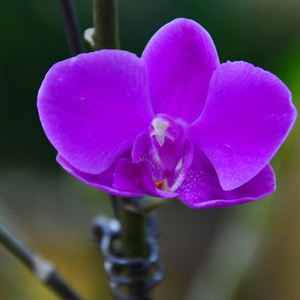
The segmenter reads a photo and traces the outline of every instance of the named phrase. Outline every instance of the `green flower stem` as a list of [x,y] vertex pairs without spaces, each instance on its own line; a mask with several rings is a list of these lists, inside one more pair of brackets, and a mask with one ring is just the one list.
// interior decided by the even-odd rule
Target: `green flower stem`
[[119,210],[120,214],[120,220],[122,227],[122,237],[124,252],[125,256],[130,258],[135,257],[139,257],[143,258],[147,255],[146,251],[147,247],[146,236],[146,215],[142,214],[126,209],[123,202],[129,200],[122,198],[119,200],[121,201]]
[[29,249],[19,240],[14,236],[12,234],[7,228],[0,224],[0,242],[6,249],[23,263],[40,281],[54,291],[61,299],[70,300],[82,300],[82,298],[76,294],[73,290],[56,271],[54,266],[49,262],[43,259],[38,255]]
[[84,48],[81,36],[79,29],[78,23],[74,6],[72,0],[58,0],[58,2],[61,12],[63,22],[71,54],[74,56],[84,52]]
[[111,195],[109,193],[109,196],[111,204],[113,211],[114,216],[117,220],[121,221],[120,220],[119,205],[118,204],[119,200],[117,196]]
[[[122,239],[124,250],[124,254],[128,257],[144,257],[146,249],[146,235],[145,230],[146,216],[142,214],[136,213],[126,209],[124,204],[129,199],[123,198],[118,198],[114,196],[111,196],[111,200],[113,204],[115,214],[120,220],[122,227]],[[93,0],[94,8],[94,27],[92,35],[92,45],[94,50],[109,49],[115,49],[119,48],[117,21],[117,5],[116,0]],[[118,207],[116,209],[116,202]]]
[[[147,236],[146,227],[147,215],[134,211],[127,209],[125,204],[131,199],[129,198],[121,198],[119,205],[119,211],[121,226],[121,233],[123,249],[125,257],[130,258],[143,258],[147,257]],[[146,296],[150,293],[145,293],[141,294],[138,292],[139,286],[132,286],[128,288],[129,296]],[[131,278],[147,278],[149,275],[148,271],[144,271],[139,273]]]
[[117,18],[117,5],[116,0],[94,0],[93,3],[94,11],[93,15],[94,21],[94,30],[92,36],[93,41],[92,46],[94,50],[109,49],[118,49],[119,47],[118,29]]
[[[119,220],[121,224],[121,235],[123,252],[126,258],[143,258],[147,256],[147,248],[146,223],[147,215],[141,212],[138,207],[136,211],[128,209],[128,203],[132,199],[128,198],[119,198],[111,195],[111,200],[114,210],[115,215]],[[118,49],[119,47],[118,27],[117,16],[117,0],[93,0],[94,8],[94,28],[86,30],[85,37],[87,41],[89,41],[94,50],[109,49]],[[144,296],[137,293],[134,286],[129,288],[128,292],[130,296]],[[147,271],[134,276],[134,278],[145,278],[148,276]]]

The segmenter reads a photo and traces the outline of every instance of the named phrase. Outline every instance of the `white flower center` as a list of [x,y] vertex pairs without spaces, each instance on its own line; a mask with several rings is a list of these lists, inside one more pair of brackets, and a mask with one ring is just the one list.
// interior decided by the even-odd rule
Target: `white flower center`
[[166,120],[159,118],[154,118],[151,124],[153,127],[153,128],[150,133],[150,135],[151,137],[155,135],[156,139],[156,140],[161,147],[163,146],[165,142],[165,138],[167,135],[167,129],[169,128],[170,124]]

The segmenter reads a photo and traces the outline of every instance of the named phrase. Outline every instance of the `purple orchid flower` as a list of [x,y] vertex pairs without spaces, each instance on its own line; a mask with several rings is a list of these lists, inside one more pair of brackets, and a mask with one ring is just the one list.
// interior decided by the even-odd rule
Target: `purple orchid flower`
[[214,44],[209,34],[196,22],[186,19],[176,19],[160,29],[149,42],[140,58],[129,52],[117,50],[104,50],[81,55],[55,64],[46,75],[38,94],[38,107],[41,123],[49,140],[58,151],[57,161],[67,171],[87,184],[115,195],[126,197],[149,195],[166,198],[178,197],[185,204],[195,209],[220,207],[239,204],[264,197],[275,190],[275,179],[273,171],[269,163],[286,138],[296,118],[296,111],[291,101],[291,93],[282,81],[272,74],[245,62],[228,62],[220,64]]

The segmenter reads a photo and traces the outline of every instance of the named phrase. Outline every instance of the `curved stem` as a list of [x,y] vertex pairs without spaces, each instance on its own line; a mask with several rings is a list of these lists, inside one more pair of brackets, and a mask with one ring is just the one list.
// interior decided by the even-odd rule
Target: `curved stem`
[[49,262],[43,259],[38,255],[28,248],[18,239],[5,227],[0,223],[0,242],[6,249],[23,263],[42,283],[46,285],[50,288],[58,295],[63,299],[68,300],[82,300],[82,298],[78,295],[73,290],[57,272],[54,266]]
[[58,0],[66,33],[69,46],[71,54],[75,56],[83,52],[84,52],[84,48],[81,36],[79,29],[78,23],[74,6],[72,0]]

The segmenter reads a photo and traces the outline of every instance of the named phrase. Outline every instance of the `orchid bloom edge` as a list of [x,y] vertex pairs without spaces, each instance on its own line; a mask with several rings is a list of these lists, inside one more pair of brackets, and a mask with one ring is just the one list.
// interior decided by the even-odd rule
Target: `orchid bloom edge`
[[178,197],[183,203],[195,209],[220,207],[239,204],[259,199],[275,191],[275,175],[269,163],[286,138],[296,119],[296,110],[291,101],[290,91],[276,76],[245,62],[228,62],[220,65],[215,46],[207,31],[194,21],[180,18],[168,23],[153,36],[140,58],[129,52],[118,50],[103,50],[81,55],[58,63],[49,70],[41,86],[38,96],[38,108],[41,122],[48,138],[58,152],[57,162],[69,173],[90,185],[118,196],[129,197],[148,195],[166,198]]

